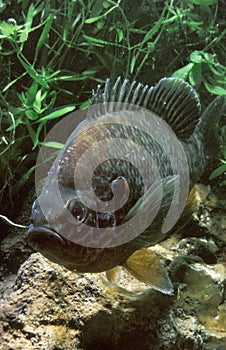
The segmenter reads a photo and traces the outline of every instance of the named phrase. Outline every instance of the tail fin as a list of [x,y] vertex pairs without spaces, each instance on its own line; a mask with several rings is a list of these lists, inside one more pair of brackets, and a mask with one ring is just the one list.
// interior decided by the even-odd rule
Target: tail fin
[[199,124],[196,130],[203,135],[205,145],[205,149],[207,156],[211,159],[215,159],[221,156],[222,152],[223,141],[221,138],[221,129],[226,123],[226,96],[219,96],[213,100],[203,113]]

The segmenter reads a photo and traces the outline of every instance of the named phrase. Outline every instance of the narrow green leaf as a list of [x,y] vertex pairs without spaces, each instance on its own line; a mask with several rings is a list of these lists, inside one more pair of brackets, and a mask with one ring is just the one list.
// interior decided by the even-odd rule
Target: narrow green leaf
[[[213,72],[213,74],[222,78],[224,78],[224,79],[226,83],[226,76],[225,78],[226,72],[226,68],[221,66],[220,68],[217,67],[217,63],[215,66],[215,68],[212,64],[208,64],[208,68]],[[220,70],[215,69],[217,68]]]
[[28,73],[26,72],[23,73],[18,77],[5,86],[5,89],[4,87],[3,92],[7,91],[8,89],[23,77]]
[[202,63],[198,64],[194,64],[194,65],[191,70],[190,69],[188,76],[189,74],[189,81],[192,86],[194,86],[199,87],[201,83],[202,79]]
[[220,86],[214,85],[209,84],[207,81],[208,80],[203,79],[203,83],[204,83],[206,90],[215,95],[224,96],[226,95],[226,89]]
[[40,122],[40,124],[39,124],[37,129],[36,132],[33,142],[33,149],[32,147],[33,151],[37,146],[39,143],[39,136],[43,128],[44,124],[44,122]]
[[146,31],[142,29],[132,28],[130,28],[129,31],[133,33],[140,34],[146,34]]
[[25,24],[25,29],[21,31],[20,37],[20,41],[21,43],[27,41],[29,32],[31,28],[33,20],[34,14],[34,6],[35,5],[31,4],[28,10],[28,12]]
[[36,135],[36,131],[34,130],[29,122],[26,123],[26,124],[28,131],[30,137],[33,143],[35,142]]
[[[86,20],[85,21],[86,24],[90,24],[95,22],[104,17],[105,17],[116,8],[118,7],[118,4],[116,4],[116,5],[112,7],[107,11],[105,12],[101,15],[95,16]],[[95,14],[96,13],[92,13],[91,15]],[[100,13],[99,10],[97,14]]]
[[131,61],[130,68],[130,73],[132,74],[133,73],[136,61],[136,56],[133,56]]
[[33,82],[29,88],[27,92],[27,97],[28,105],[32,104],[35,99],[38,89],[38,84],[35,82]]
[[42,78],[32,66],[29,62],[29,64],[25,62],[23,58],[22,58],[20,53],[18,53],[17,56],[20,62],[23,67],[33,80],[40,84],[41,86],[45,88],[49,88],[49,86]]
[[59,108],[61,109],[56,110],[53,112],[39,119],[39,122],[47,121],[53,119],[58,118],[74,110],[75,109],[75,105],[70,105],[70,106]]
[[223,74],[222,77],[223,80],[220,79],[215,76],[214,76],[211,74],[206,73],[204,76],[204,79],[205,77],[207,81],[210,85],[214,85],[223,87],[225,85],[226,88],[226,79],[225,79]]
[[91,105],[91,100],[89,99],[87,100],[80,105],[79,108],[80,110],[81,108],[81,110],[86,108]]
[[108,43],[112,44],[109,42],[105,41],[101,39],[99,39],[85,35],[83,35],[83,38],[90,42],[97,44],[105,45],[106,44],[110,44]]
[[150,30],[145,36],[142,42],[142,44],[143,44],[152,39],[153,36],[157,33],[163,22],[162,18],[160,18],[154,25]]
[[30,28],[33,20],[34,14],[34,4],[31,4],[29,7],[27,16],[26,21],[27,24]]
[[101,19],[103,16],[102,15],[100,16],[95,17],[91,18],[90,18],[86,20],[85,21],[86,24],[91,24]]
[[191,0],[189,1],[197,5],[204,6],[216,4],[217,0]]
[[42,67],[42,75],[46,77],[46,82],[50,82],[55,80],[55,79],[61,72],[61,70],[58,70],[54,72],[51,74],[49,74],[46,72],[44,67]]
[[209,177],[210,180],[212,180],[219,176],[225,172],[226,172],[226,164],[222,164],[222,165],[218,167],[218,168],[213,171]]
[[35,99],[33,103],[33,107],[35,111],[39,114],[41,113],[41,108],[42,104],[41,95],[42,91],[40,88],[37,92]]
[[94,70],[86,70],[82,72],[82,75],[87,76],[92,75],[96,73],[97,73],[98,70],[92,69]]
[[22,180],[23,178],[26,182],[28,179],[31,175],[35,169],[36,167],[36,165],[32,166],[24,175],[23,173]]
[[85,76],[77,75],[72,75],[70,76],[60,76],[53,79],[55,81],[81,81],[86,79],[86,77]]
[[51,16],[49,16],[46,21],[44,28],[41,34],[37,43],[35,53],[35,57],[37,57],[40,49],[46,41],[48,35],[52,25],[53,17]]
[[119,43],[122,41],[124,34],[123,36],[123,31],[120,29],[116,29],[118,35],[118,39]]
[[64,147],[64,144],[54,141],[50,141],[48,142],[41,142],[40,144],[45,146],[47,147],[61,149]]

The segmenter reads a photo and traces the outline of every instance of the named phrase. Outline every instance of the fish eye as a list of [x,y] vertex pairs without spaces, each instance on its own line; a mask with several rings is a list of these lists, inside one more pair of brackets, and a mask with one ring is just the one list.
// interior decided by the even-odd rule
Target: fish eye
[[70,212],[75,218],[81,222],[83,222],[85,219],[87,215],[87,211],[86,207],[82,203],[75,199],[71,199],[67,204],[67,207]]

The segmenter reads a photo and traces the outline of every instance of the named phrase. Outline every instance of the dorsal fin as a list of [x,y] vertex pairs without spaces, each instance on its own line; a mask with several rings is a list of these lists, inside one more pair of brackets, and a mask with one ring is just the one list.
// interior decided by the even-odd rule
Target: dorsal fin
[[116,83],[112,86],[110,79],[106,79],[104,91],[101,91],[101,86],[99,85],[96,91],[92,90],[92,104],[104,103],[109,102],[117,102],[121,103],[130,104],[146,107],[148,101],[148,97],[150,92],[153,88],[146,85],[145,86],[141,83],[134,81],[133,80],[131,84],[128,79],[122,80],[120,76],[116,79]]
[[151,92],[151,95],[147,107],[149,109],[161,117],[171,126],[175,133],[180,139],[184,140],[190,137],[194,131],[200,117],[201,106],[200,103],[199,98],[195,90],[187,83],[183,80],[178,78],[162,78],[157,84]]
[[102,91],[100,86],[98,86],[97,90],[92,92],[92,104],[95,105],[99,104],[99,106],[91,106],[91,111],[88,116],[96,118],[104,113],[122,110],[136,110],[135,106],[147,108],[165,120],[172,128],[176,134],[181,140],[185,140],[189,138],[193,132],[196,126],[200,116],[200,102],[197,94],[191,86],[183,80],[178,78],[163,78],[153,87],[134,81],[131,84],[128,79],[123,80],[119,76],[112,86],[110,79],[107,79],[105,84],[104,91]]

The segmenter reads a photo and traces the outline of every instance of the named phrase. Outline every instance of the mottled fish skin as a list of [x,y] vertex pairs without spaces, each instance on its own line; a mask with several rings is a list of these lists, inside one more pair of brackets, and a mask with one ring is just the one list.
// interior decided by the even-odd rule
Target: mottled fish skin
[[[154,87],[150,87],[134,82],[130,84],[128,80],[121,81],[119,77],[113,87],[108,79],[103,92],[100,87],[93,94],[93,104],[103,104],[101,108],[106,108],[105,102],[127,103],[144,107],[162,117],[173,129],[181,143],[186,154],[189,166],[190,176],[190,189],[199,179],[208,163],[209,153],[208,143],[205,138],[208,128],[219,120],[224,112],[226,104],[225,97],[218,98],[210,105],[209,109],[200,116],[201,109],[199,99],[194,89],[182,80],[175,78],[164,78]],[[118,137],[132,140],[145,146],[158,165],[162,178],[173,176],[173,171],[161,146],[155,144],[148,134],[127,125],[106,125],[93,127],[85,137],[80,133],[75,145],[73,139],[62,151],[60,160],[54,163],[49,173],[43,193],[47,192],[51,184],[56,167],[59,169],[59,177],[53,181],[58,181],[62,197],[66,204],[70,198],[75,199],[72,203],[76,204],[76,212],[84,222],[94,226],[105,227],[122,224],[129,211],[143,194],[142,190],[143,186],[141,177],[135,168],[129,164],[115,159],[108,160],[99,166],[94,173],[93,188],[100,199],[107,201],[112,198],[112,181],[120,177],[126,180],[125,184],[132,190],[126,206],[106,217],[99,213],[79,207],[76,201],[76,195],[74,187],[74,174],[73,170],[78,160],[85,150],[89,148],[96,139],[100,140],[112,137]],[[65,266],[69,269],[81,272],[99,272],[108,270],[118,265],[123,265],[133,252],[142,248],[154,245],[169,236],[175,229],[170,230],[167,235],[162,233],[160,229],[170,205],[166,195],[165,203],[161,208],[155,220],[147,230],[135,239],[115,247],[105,248],[97,248],[85,247],[67,240],[58,233],[46,222],[37,199],[34,203],[32,213],[33,222],[28,233],[28,240],[30,245],[51,260]],[[94,110],[96,119],[103,114],[103,110]],[[55,199],[53,195],[49,204],[50,208]],[[118,111],[118,117],[120,122],[120,114],[126,111]],[[107,110],[106,113],[111,113],[115,110]],[[213,114],[217,115],[214,122]],[[173,197],[169,191],[169,198]]]

